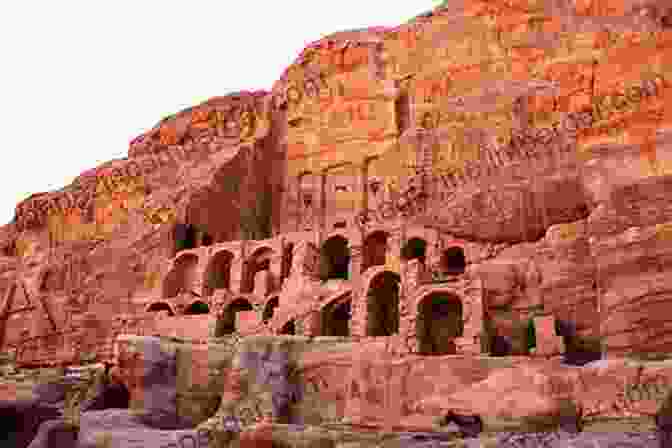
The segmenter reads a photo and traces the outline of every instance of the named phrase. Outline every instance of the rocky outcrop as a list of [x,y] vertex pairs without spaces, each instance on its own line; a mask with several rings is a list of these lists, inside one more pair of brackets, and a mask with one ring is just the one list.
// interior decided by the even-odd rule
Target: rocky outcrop
[[[307,445],[333,442],[323,427],[331,425],[414,433],[414,444],[430,443],[447,419],[458,425],[464,437],[494,430],[559,431],[567,435],[600,418],[653,420],[660,404],[657,396],[670,366],[630,359],[667,355],[672,345],[668,330],[672,157],[669,133],[671,10],[664,2],[455,0],[396,28],[378,27],[334,33],[307,46],[268,91],[242,92],[214,98],[166,118],[130,143],[127,157],[92,168],[59,191],[34,194],[17,205],[15,220],[0,230],[0,345],[23,367],[76,364],[90,360],[113,362],[120,383],[103,387],[85,406],[81,437],[119,418],[133,432],[111,436],[123,446],[135,433],[168,435],[213,423],[230,443],[269,445],[269,430],[305,425]],[[66,432],[57,418],[40,430],[39,444]],[[13,421],[23,418],[22,404],[8,404]],[[131,412],[107,409],[125,404],[127,391]],[[288,444],[300,445],[299,436],[282,435]],[[9,382],[0,391],[8,396],[16,392]],[[666,432],[665,417],[658,415],[659,431]],[[160,336],[180,336],[184,342],[168,341]]]

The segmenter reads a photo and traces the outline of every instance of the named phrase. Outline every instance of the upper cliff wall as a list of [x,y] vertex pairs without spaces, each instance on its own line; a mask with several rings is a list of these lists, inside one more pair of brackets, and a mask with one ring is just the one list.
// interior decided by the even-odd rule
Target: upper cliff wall
[[[461,0],[395,28],[378,27],[334,33],[307,46],[268,92],[242,92],[213,99],[173,115],[130,143],[129,158],[108,162],[82,175],[61,191],[34,195],[17,205],[15,221],[7,228],[18,232],[46,226],[55,242],[105,236],[122,226],[135,210],[157,223],[187,212],[165,190],[189,190],[185,198],[200,188],[212,189],[215,156],[255,141],[277,156],[275,166],[285,173],[284,186],[284,213],[274,218],[279,229],[294,230],[300,227],[299,190],[321,189],[319,177],[326,173],[326,215],[342,215],[354,207],[376,209],[381,200],[368,192],[371,181],[382,184],[379,190],[394,195],[421,169],[430,168],[441,198],[453,195],[457,184],[480,182],[493,173],[510,175],[509,165],[534,156],[534,146],[581,154],[584,162],[597,144],[639,144],[652,138],[651,130],[664,128],[665,115],[661,111],[669,86],[669,9],[664,2],[607,1],[497,1]],[[660,159],[653,168],[650,150],[639,166],[641,173],[664,173],[668,166]],[[196,168],[207,158],[213,166]]]

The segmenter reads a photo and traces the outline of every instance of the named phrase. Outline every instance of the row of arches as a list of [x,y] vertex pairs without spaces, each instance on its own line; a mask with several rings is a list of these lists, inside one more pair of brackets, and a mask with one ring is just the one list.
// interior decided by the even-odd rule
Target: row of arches
[[[182,293],[193,291],[198,283],[198,274],[199,256],[193,253],[185,253],[175,261],[173,267],[166,277],[163,287],[163,298],[169,299],[177,296]],[[210,296],[220,289],[232,290],[232,269],[235,257],[233,253],[224,249],[214,254],[210,259],[203,275],[203,296]],[[274,250],[268,247],[260,247],[247,258],[243,264],[240,292],[244,294],[253,292],[255,288],[255,281],[259,272],[265,272],[267,283],[264,289],[270,291],[280,286],[270,274],[271,270],[271,261],[275,254]],[[289,243],[283,250],[280,277],[280,282],[290,275],[293,253],[293,244]]]
[[[458,296],[445,292],[434,292],[421,299],[416,311],[416,328],[419,352],[426,355],[439,354],[456,354],[454,339],[463,335],[463,317],[462,302]],[[388,271],[382,271],[371,280],[366,300],[366,309],[367,317],[366,336],[374,337],[391,336],[398,333],[400,328],[400,285],[401,279],[398,274]],[[352,295],[348,293],[324,305],[320,313],[320,335],[347,337],[351,335],[352,310]],[[251,302],[244,298],[238,298],[230,303],[218,317],[214,337],[222,337],[236,332],[236,316],[238,312],[255,310]],[[265,303],[262,313],[262,319],[266,324],[271,321],[279,304],[279,297],[273,296]],[[184,310],[185,315],[206,314],[210,312],[208,305],[202,301],[195,301]],[[169,304],[163,302],[151,304],[147,311],[167,311],[169,315],[175,315]],[[278,333],[293,335],[297,330],[297,322],[292,319],[284,324]]]
[[[323,280],[334,279],[348,279],[350,267],[350,253],[348,240],[340,235],[336,235],[327,240],[321,248],[321,264],[320,275]],[[366,237],[363,243],[363,253],[361,271],[365,271],[371,267],[385,265],[389,251],[389,233],[381,230],[372,233]],[[458,275],[464,273],[466,266],[466,260],[463,249],[457,245],[444,250],[441,254],[439,267],[442,273],[449,275]],[[408,240],[401,248],[401,258],[405,260],[419,259],[423,264],[426,260],[427,248],[427,242],[420,238],[415,237]]]
[[[268,247],[262,247],[253,252],[243,263],[239,288],[238,292],[245,294],[254,292],[258,280],[264,296],[279,288],[284,280],[290,275],[294,252],[294,244],[290,243],[283,248],[279,272],[273,273],[271,269],[272,260],[276,252]],[[339,234],[326,240],[320,249],[319,275],[322,280],[339,279],[349,279],[351,275],[351,254],[348,240]],[[198,274],[199,257],[193,253],[185,253],[175,261],[172,269],[164,281],[163,297],[167,299],[175,297],[182,293],[193,291],[199,283]],[[203,287],[202,295],[207,297],[222,289],[232,291],[232,269],[235,258],[233,252],[223,249],[212,256],[204,272],[202,281]],[[389,252],[389,233],[381,230],[372,233],[365,238],[363,245],[362,272],[374,266],[382,266],[386,264],[386,259]],[[448,247],[442,253],[439,267],[444,274],[457,275],[463,273],[466,267],[466,261],[462,247]],[[408,240],[401,249],[401,258],[407,260],[418,259],[424,263],[427,251],[427,241],[416,237]],[[259,273],[265,273],[265,277],[258,279]]]

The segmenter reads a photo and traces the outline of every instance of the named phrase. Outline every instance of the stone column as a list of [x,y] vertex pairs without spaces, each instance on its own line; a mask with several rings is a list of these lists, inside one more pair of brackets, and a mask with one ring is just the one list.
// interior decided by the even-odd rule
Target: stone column
[[351,303],[350,333],[352,337],[364,337],[366,334],[367,296],[367,291],[364,286],[365,285],[355,285],[352,292]]
[[482,281],[479,279],[474,279],[469,282],[466,288],[463,301],[463,306],[466,312],[464,316],[465,320],[464,325],[464,332],[462,338],[456,338],[456,343],[459,353],[476,354],[481,353],[481,338],[486,337],[483,328],[483,292]]
[[361,269],[363,261],[362,252],[362,247],[361,243],[356,245],[349,246],[350,252],[349,279],[355,284],[360,281],[361,275]]
[[233,259],[231,264],[230,279],[230,290],[235,293],[241,291],[243,277],[243,273],[245,266],[245,260],[244,255],[241,254],[241,256]]
[[271,278],[269,288],[269,292],[274,290],[280,287],[281,282],[282,270],[282,260],[283,258],[281,249],[281,253],[273,256],[270,261],[270,268]]
[[553,315],[533,317],[535,327],[536,345],[536,350],[535,354],[538,356],[552,356],[562,354],[565,350],[563,338],[555,335],[555,318]]
[[417,352],[418,347],[416,322],[418,317],[418,305],[416,302],[416,290],[420,287],[425,268],[424,264],[419,259],[414,259],[405,264],[405,274],[403,278],[405,295],[403,298],[403,305],[400,304],[400,312],[401,313],[399,334],[405,339],[406,345],[412,352]]
[[386,259],[386,269],[397,273],[401,274],[401,250],[403,242],[402,230],[399,228],[390,232],[387,242]]
[[303,318],[303,336],[314,337],[321,335],[320,314],[319,310],[312,310],[306,314]]

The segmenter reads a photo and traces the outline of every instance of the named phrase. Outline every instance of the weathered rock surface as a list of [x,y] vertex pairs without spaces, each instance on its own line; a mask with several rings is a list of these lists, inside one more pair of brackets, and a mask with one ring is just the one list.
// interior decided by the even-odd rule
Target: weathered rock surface
[[[320,444],[327,425],[347,425],[359,429],[429,432],[450,414],[480,417],[484,430],[573,431],[603,418],[644,419],[652,423],[670,379],[670,363],[627,360],[672,354],[669,312],[672,227],[671,73],[672,9],[663,1],[594,0],[590,1],[456,0],[396,28],[378,27],[335,33],[307,46],[268,91],[242,92],[212,99],[168,117],[130,143],[128,157],[107,162],[82,174],[63,190],[35,194],[18,204],[14,221],[0,229],[0,350],[10,352],[20,367],[78,364],[95,360],[114,362],[120,383],[97,391],[84,407],[91,429],[113,414],[148,437],[227,418],[242,427],[235,443],[262,444],[273,425],[299,424],[318,429],[313,443]],[[15,419],[23,417],[19,383],[7,378],[0,394],[19,403],[7,405]],[[59,407],[60,390],[50,388],[38,406]],[[42,445],[61,425],[54,419],[40,434]],[[127,411],[92,410],[125,404],[125,389],[135,418]],[[478,420],[462,424],[463,437],[478,433]],[[180,337],[184,342],[169,342],[156,336]],[[134,436],[119,433],[121,447]]]

